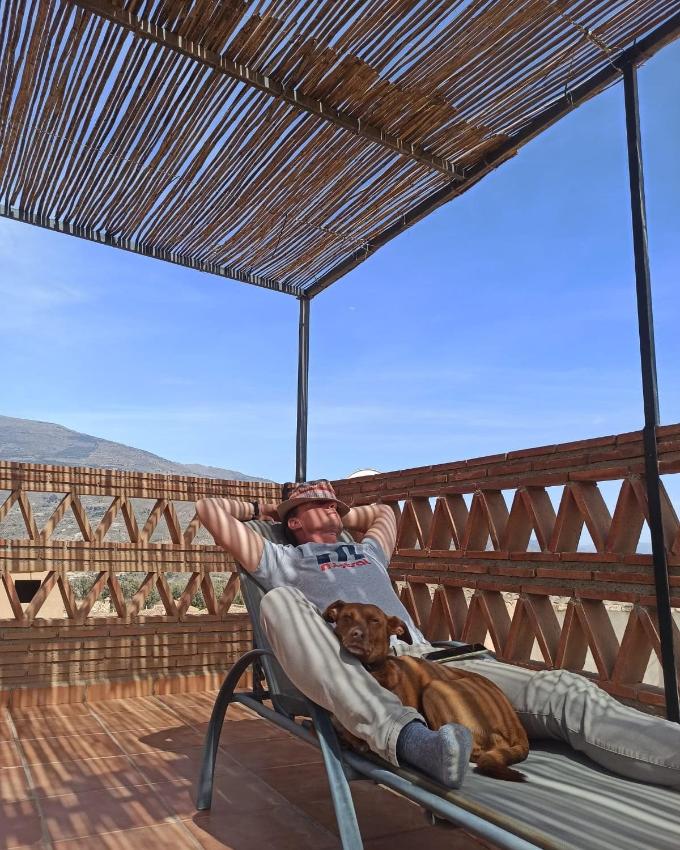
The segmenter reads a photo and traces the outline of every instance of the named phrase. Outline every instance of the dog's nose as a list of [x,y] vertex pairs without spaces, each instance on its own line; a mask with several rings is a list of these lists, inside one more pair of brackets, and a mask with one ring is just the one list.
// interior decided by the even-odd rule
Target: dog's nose
[[358,627],[354,627],[350,632],[350,637],[353,639],[359,640],[363,639],[364,634],[362,629]]

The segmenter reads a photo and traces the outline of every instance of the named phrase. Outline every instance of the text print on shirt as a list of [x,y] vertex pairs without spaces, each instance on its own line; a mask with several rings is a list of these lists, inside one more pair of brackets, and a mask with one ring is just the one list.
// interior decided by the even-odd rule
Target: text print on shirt
[[[317,563],[321,571],[337,568],[341,568],[345,569],[368,565],[369,563],[368,559],[364,557],[358,557],[357,552],[354,546],[349,544],[339,544],[334,554],[337,556],[337,561],[331,560],[331,553],[326,553],[316,556]],[[350,557],[355,560],[350,561]]]

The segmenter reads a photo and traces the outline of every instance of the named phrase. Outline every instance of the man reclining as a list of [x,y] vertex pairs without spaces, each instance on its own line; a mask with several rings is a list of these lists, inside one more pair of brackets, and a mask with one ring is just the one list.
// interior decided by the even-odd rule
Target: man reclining
[[[337,499],[330,482],[321,480],[292,485],[281,505],[267,505],[220,498],[201,499],[196,506],[199,518],[217,542],[269,591],[261,602],[261,624],[279,662],[294,685],[311,700],[332,712],[341,724],[391,764],[410,764],[449,787],[460,787],[469,761],[472,737],[466,728],[452,723],[433,732],[415,709],[403,705],[395,695],[380,686],[356,658],[344,651],[320,613],[335,600],[371,603],[406,622],[414,643],[395,642],[395,653],[420,656],[434,650],[422,635],[393,590],[387,569],[396,541],[396,520],[391,507],[379,504],[350,508]],[[533,671],[496,661],[490,657],[447,661],[480,674],[498,684],[515,708],[530,739],[550,738],[564,741],[609,770],[637,780],[680,787],[680,725],[641,712],[621,704],[584,677],[565,670]],[[280,520],[292,545],[273,544],[242,523],[259,517]],[[349,545],[337,541],[343,527],[364,533],[362,542]]]

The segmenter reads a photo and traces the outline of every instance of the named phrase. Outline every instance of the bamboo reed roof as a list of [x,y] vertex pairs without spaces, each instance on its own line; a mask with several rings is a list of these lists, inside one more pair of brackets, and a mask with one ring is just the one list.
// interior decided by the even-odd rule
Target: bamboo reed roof
[[619,78],[618,62],[625,49],[642,58],[680,32],[680,0],[224,0],[0,0],[0,214],[296,295],[315,295],[407,226],[466,189],[569,108]]

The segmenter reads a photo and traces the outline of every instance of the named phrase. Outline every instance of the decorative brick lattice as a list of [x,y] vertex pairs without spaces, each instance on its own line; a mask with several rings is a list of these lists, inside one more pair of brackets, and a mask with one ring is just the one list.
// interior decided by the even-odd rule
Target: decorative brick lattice
[[[651,658],[660,656],[652,561],[646,527],[648,516],[641,434],[633,433],[335,482],[340,497],[354,505],[380,500],[393,506],[398,518],[397,550],[389,567],[402,600],[428,638],[486,641],[502,660],[534,667],[563,667],[587,673],[614,695],[655,706],[663,704],[663,689],[643,681]],[[680,607],[680,522],[667,489],[662,485],[662,504],[673,607]],[[660,472],[676,486],[673,474],[680,472],[680,425],[659,428]],[[680,658],[680,631],[674,628]]]
[[[645,680],[648,664],[660,655],[651,554],[644,550],[647,508],[641,436],[638,432],[336,482],[339,497],[357,505],[379,499],[393,506],[398,518],[398,545],[390,569],[398,592],[428,638],[487,641],[503,660],[535,667],[562,667],[583,671],[617,696],[658,708],[663,702],[663,690]],[[0,621],[3,661],[0,667],[0,691],[21,685],[78,687],[120,680],[126,675],[149,682],[180,674],[197,675],[223,669],[248,646],[247,617],[232,612],[238,588],[232,560],[207,537],[195,516],[194,502],[203,495],[277,501],[280,485],[0,462],[0,490],[7,494],[0,506],[0,593],[10,614]],[[660,470],[669,485],[663,492],[664,525],[673,605],[680,608],[680,525],[674,505],[680,461],[680,424],[658,429]],[[31,601],[21,601],[16,582],[39,573],[40,579]],[[47,598],[58,593],[65,613],[57,618],[45,614]],[[69,576],[91,575],[88,591],[76,598]],[[114,608],[110,616],[93,616],[93,607],[104,594]],[[201,590],[206,608],[199,615],[189,611],[192,597]],[[156,591],[163,614],[150,614],[143,606]],[[141,576],[133,593],[124,593],[123,580],[131,572]],[[177,574],[184,576],[180,594],[171,584]],[[19,531],[3,533],[13,516]],[[63,539],[64,524],[70,523],[70,539]],[[216,590],[217,576],[228,577]],[[38,510],[36,497],[47,499]]]
[[[270,483],[217,481],[210,479],[128,473],[97,469],[56,467],[0,462],[0,488],[8,492],[0,507],[0,525],[13,512],[22,527],[9,538],[0,539],[0,562],[3,586],[15,621],[29,626],[39,615],[47,598],[56,586],[61,595],[66,618],[78,624],[86,623],[94,605],[105,592],[120,623],[138,619],[151,592],[157,590],[168,620],[182,621],[196,592],[201,591],[207,616],[225,617],[238,591],[238,578],[234,573],[216,594],[213,575],[234,570],[233,560],[211,540],[200,544],[196,539],[201,527],[193,506],[197,498],[210,495],[271,501],[278,499],[279,487]],[[14,583],[23,573],[44,573],[39,587],[28,604],[22,604]],[[60,498],[41,523],[37,523],[30,496],[60,493]],[[68,575],[84,571],[93,574],[92,587],[82,600],[76,600]],[[144,573],[138,589],[132,597],[125,600],[119,576],[127,572]],[[166,576],[170,573],[189,573],[188,582],[178,599],[174,598]],[[68,514],[73,518],[80,539],[56,539],[56,532]],[[91,520],[83,500],[93,497],[101,497],[96,523]],[[113,525],[117,522],[118,540],[108,540]],[[184,522],[180,521],[176,504],[183,506]],[[163,525],[162,543],[153,541]]]
[[[232,559],[214,543],[195,515],[195,501],[204,495],[276,501],[281,488],[271,483],[234,482],[78,468],[56,467],[0,462],[0,544],[0,642],[3,651],[0,666],[0,702],[19,704],[90,699],[213,687],[233,662],[252,645],[249,618],[233,608],[239,587]],[[200,591],[202,609],[189,608]],[[20,598],[29,578],[30,599]]]

